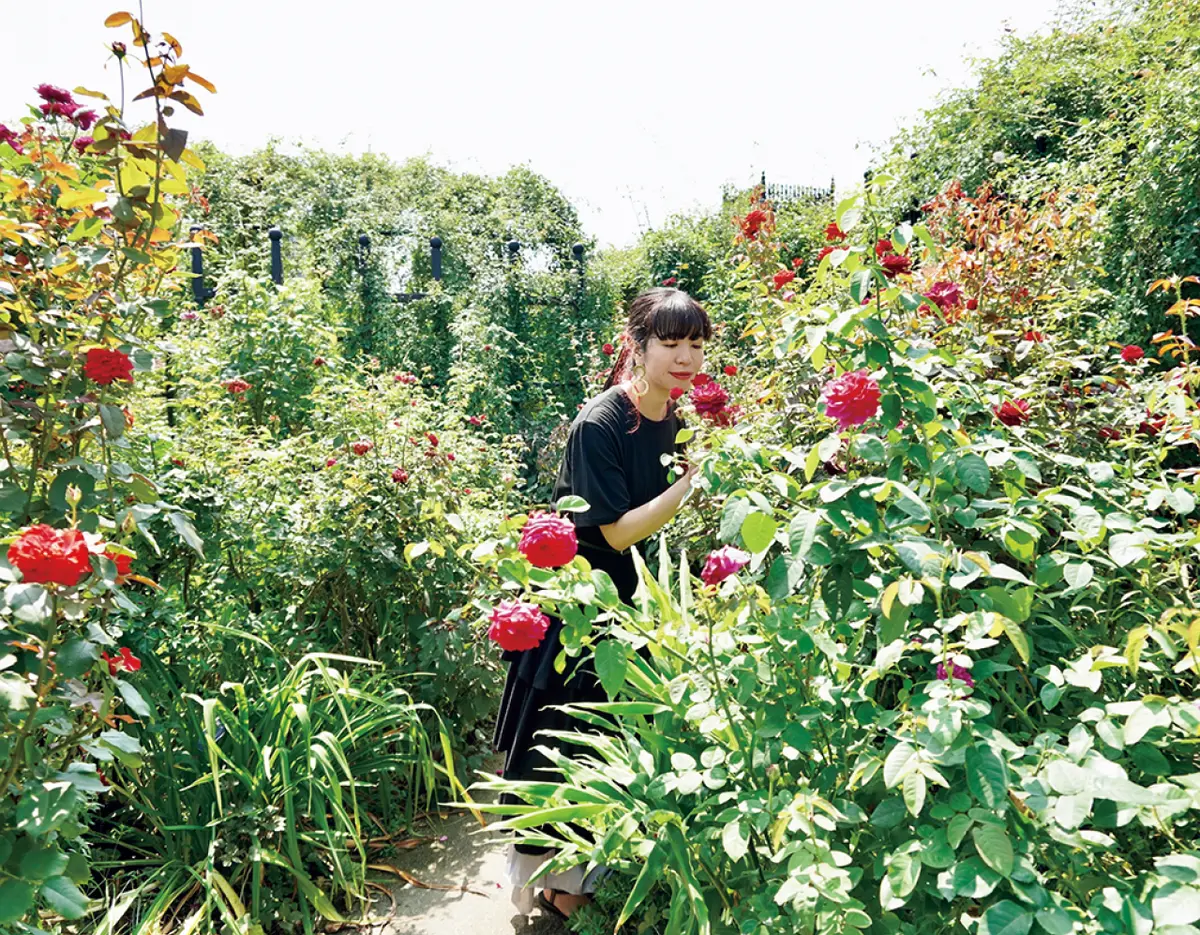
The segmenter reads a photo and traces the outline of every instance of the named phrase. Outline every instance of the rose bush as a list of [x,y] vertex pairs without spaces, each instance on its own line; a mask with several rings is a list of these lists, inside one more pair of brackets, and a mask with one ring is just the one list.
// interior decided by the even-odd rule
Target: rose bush
[[[1182,933],[1200,919],[1200,863],[1194,849],[1200,797],[1197,618],[1191,564],[1196,543],[1195,405],[1188,393],[1190,361],[1165,375],[1131,376],[1120,357],[1066,332],[1053,343],[1014,345],[966,320],[947,324],[922,313],[918,284],[958,249],[919,225],[883,226],[880,178],[865,196],[841,204],[832,231],[845,245],[825,258],[808,295],[763,309],[753,387],[739,397],[746,411],[736,428],[703,422],[688,430],[689,460],[700,463],[705,493],[674,547],[659,546],[656,572],[639,562],[641,583],[632,607],[620,603],[608,578],[577,558],[558,572],[537,576],[499,555],[495,569],[507,586],[562,616],[566,654],[595,652],[596,670],[614,702],[571,709],[584,721],[608,730],[570,735],[587,752],[573,759],[549,753],[563,777],[557,786],[494,780],[480,785],[523,797],[533,809],[495,827],[519,829],[553,819],[565,841],[547,871],[595,860],[630,876],[629,897],[610,924],[621,925],[656,887],[667,887],[670,932],[971,933]],[[859,380],[878,375],[869,404],[831,434],[818,406],[829,363]],[[718,545],[746,553],[749,563],[711,589],[701,589],[688,555],[715,531]],[[1132,432],[1148,409],[1165,414],[1157,436]],[[889,255],[912,259],[910,271],[888,267]],[[1100,439],[1100,427],[1125,426],[1118,439]],[[1067,299],[1061,313],[1070,322],[1078,307]]]

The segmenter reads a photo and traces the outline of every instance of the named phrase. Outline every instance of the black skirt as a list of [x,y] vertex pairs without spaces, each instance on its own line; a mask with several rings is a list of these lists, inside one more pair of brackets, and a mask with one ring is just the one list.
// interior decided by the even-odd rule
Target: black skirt
[[[511,780],[553,781],[558,777],[547,757],[532,748],[539,745],[561,750],[562,745],[558,738],[534,736],[538,731],[595,729],[553,706],[604,701],[608,698],[595,673],[590,656],[569,658],[562,674],[555,670],[554,661],[562,649],[560,637],[562,623],[557,617],[550,617],[551,623],[541,644],[532,650],[504,653],[502,657],[509,665],[494,737],[494,749],[506,754],[502,777]],[[632,555],[590,545],[580,539],[579,552],[593,567],[606,571],[612,578],[622,602],[631,603],[636,585],[636,574]],[[534,854],[546,853],[546,849],[517,844],[519,853]],[[505,793],[500,799],[501,804],[520,804],[520,799]],[[537,829],[549,835],[549,829]]]

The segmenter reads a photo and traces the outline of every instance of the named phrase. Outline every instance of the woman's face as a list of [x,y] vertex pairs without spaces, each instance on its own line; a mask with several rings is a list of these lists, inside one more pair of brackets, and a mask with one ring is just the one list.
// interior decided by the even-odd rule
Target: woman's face
[[674,388],[689,389],[692,378],[702,370],[704,362],[703,338],[674,340],[651,337],[642,356],[642,363],[645,368],[645,378],[650,387],[667,394]]

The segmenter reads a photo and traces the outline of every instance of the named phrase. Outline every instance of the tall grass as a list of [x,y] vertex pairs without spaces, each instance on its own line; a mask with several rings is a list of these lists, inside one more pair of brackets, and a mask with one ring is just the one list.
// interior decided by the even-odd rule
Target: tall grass
[[326,653],[309,653],[287,668],[267,644],[253,636],[222,628],[243,638],[243,651],[256,647],[268,653],[260,666],[249,652],[244,681],[223,683],[213,695],[191,692],[171,669],[149,656],[141,680],[158,716],[141,730],[143,765],[117,764],[111,774],[113,803],[92,825],[97,870],[112,870],[119,893],[98,925],[97,935],[126,931],[139,935],[169,931],[184,933],[228,930],[254,935],[283,899],[298,906],[303,931],[311,934],[317,917],[336,922],[362,918],[368,910],[368,840],[377,817],[409,827],[418,809],[430,807],[440,778],[458,790],[449,738],[437,714],[400,689],[386,686],[387,676],[368,660]]

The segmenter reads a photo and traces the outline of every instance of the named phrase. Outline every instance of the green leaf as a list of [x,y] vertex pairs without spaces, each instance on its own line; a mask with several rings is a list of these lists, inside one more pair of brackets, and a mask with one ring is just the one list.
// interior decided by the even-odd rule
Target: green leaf
[[592,582],[595,588],[596,599],[600,606],[607,608],[613,607],[620,603],[620,597],[614,582],[607,572],[600,569],[593,569],[591,573]]
[[23,880],[10,879],[0,883],[0,923],[15,922],[21,919],[33,905],[34,899],[34,888],[32,884]]
[[1016,650],[1022,661],[1029,664],[1031,656],[1031,650],[1028,638],[1018,623],[1005,616],[1000,616],[999,621],[1005,633]]
[[68,865],[68,857],[56,846],[52,845],[45,847],[32,847],[20,858],[19,873],[23,878],[36,881],[43,880],[62,874]]
[[1157,890],[1151,901],[1152,912],[1156,928],[1170,926],[1190,926],[1200,919],[1200,888],[1171,881]]
[[583,498],[577,495],[568,495],[560,499],[554,506],[555,510],[559,512],[585,512],[591,508],[589,503]]
[[6,671],[0,673],[0,710],[23,711],[36,699],[36,694],[31,688],[27,677],[23,674]]
[[974,492],[981,494],[986,494],[990,486],[991,480],[990,470],[986,462],[981,456],[972,453],[966,455],[959,459],[956,468],[956,472],[959,482]]
[[1071,935],[1075,930],[1074,923],[1070,915],[1058,906],[1049,906],[1037,911],[1035,918],[1040,927],[1050,935]]
[[79,889],[74,882],[65,876],[57,876],[45,881],[40,890],[40,896],[51,908],[67,919],[79,919],[86,913],[88,906],[88,900]]
[[667,847],[660,838],[648,856],[622,909],[615,927],[617,931],[629,920],[649,894],[661,875],[666,861]]
[[901,853],[893,855],[887,866],[887,878],[891,885],[893,895],[902,899],[910,894],[916,888],[923,866],[913,854]]
[[184,514],[176,512],[166,514],[170,522],[184,542],[190,547],[202,558],[204,558],[203,543],[189,518]]
[[735,820],[725,825],[722,834],[722,844],[729,858],[735,862],[740,860],[746,855],[749,845],[749,839],[748,832],[740,820]]
[[1119,567],[1124,567],[1137,562],[1146,556],[1146,551],[1142,546],[1146,540],[1146,533],[1140,532],[1136,533],[1123,533],[1115,534],[1110,537],[1108,551],[1111,558]]
[[117,679],[116,683],[122,697],[130,709],[140,717],[149,719],[153,717],[153,712],[142,696],[134,686],[125,680]]
[[981,899],[991,894],[1002,877],[985,865],[976,857],[970,857],[957,863],[951,872],[953,885],[957,895],[977,899]]
[[1031,612],[1035,590],[1030,586],[1009,590],[1001,586],[990,586],[983,591],[991,601],[994,609],[999,613],[1017,623],[1023,623],[1028,619]]
[[46,589],[40,584],[15,583],[7,586],[4,593],[5,601],[17,619],[27,623],[40,623],[50,616],[51,608]]
[[778,525],[774,519],[762,512],[753,512],[746,516],[741,527],[742,538],[748,550],[755,554],[766,551],[772,544]]
[[628,662],[627,645],[613,638],[608,638],[599,642],[595,649],[595,668],[600,681],[609,697],[613,698],[625,684]]
[[58,828],[71,817],[80,802],[80,795],[70,782],[46,782],[28,784],[16,808],[16,828],[34,837],[42,836]]
[[118,439],[125,433],[126,421],[124,413],[120,407],[108,404],[101,404],[99,408],[101,420],[107,437],[113,439]]
[[1006,764],[999,756],[986,746],[975,745],[967,748],[965,756],[965,767],[968,787],[977,800],[987,808],[995,809],[1006,800],[1009,787]]
[[1011,900],[1001,900],[988,908],[981,920],[976,935],[1027,935],[1032,927],[1034,917],[1032,913]]
[[1070,562],[1063,568],[1063,577],[1068,586],[1065,594],[1085,588],[1091,581],[1094,575],[1094,568],[1089,562]]
[[868,295],[873,278],[871,270],[867,269],[856,271],[851,277],[850,290],[850,294],[853,301],[857,304],[861,304]]
[[903,777],[902,784],[903,798],[910,814],[917,818],[920,814],[925,801],[927,785],[925,776],[921,773],[914,770]]
[[907,742],[901,742],[891,749],[884,762],[883,774],[886,786],[891,789],[901,782],[908,773],[916,769],[916,765],[913,761],[918,752]]
[[742,497],[733,497],[724,504],[718,535],[721,542],[731,542],[737,537],[745,520],[752,508],[750,501]]
[[1012,873],[1014,862],[1014,853],[1011,841],[1003,828],[989,823],[976,825],[972,832],[972,838],[979,856],[987,866],[1003,877],[1008,877]]
[[100,649],[96,644],[79,636],[72,636],[63,644],[54,657],[58,673],[67,678],[76,678],[89,670],[100,657]]

